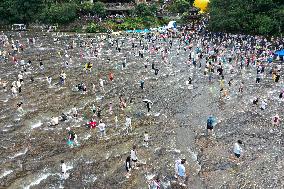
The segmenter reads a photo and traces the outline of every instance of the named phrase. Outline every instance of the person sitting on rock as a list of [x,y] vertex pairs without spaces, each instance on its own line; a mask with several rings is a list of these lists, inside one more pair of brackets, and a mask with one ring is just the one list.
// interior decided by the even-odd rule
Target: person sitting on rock
[[72,113],[74,118],[76,119],[78,116],[78,111],[75,105],[74,106],[71,110]]
[[67,120],[67,115],[63,113],[62,113],[60,117],[62,118],[59,120],[63,122]]
[[258,105],[259,99],[260,98],[256,97],[253,99],[253,105]]
[[17,110],[19,113],[23,113],[24,111],[22,107],[23,103],[24,102],[21,102],[17,104]]
[[158,176],[155,176],[157,177],[149,181],[148,182],[149,189],[160,189],[161,185],[160,180]]
[[92,118],[92,120],[91,118],[89,122],[87,122],[87,127],[91,129],[94,128],[96,128],[97,122],[96,123],[95,119]]
[[82,90],[83,94],[86,94],[87,92],[87,88],[85,84],[83,82],[82,84],[81,87],[82,85]]
[[240,145],[242,145],[242,142],[243,141],[239,140],[234,144],[233,149],[234,154],[238,161],[239,159],[240,158],[242,153],[242,149]]
[[59,124],[59,117],[52,117],[51,120],[51,126],[54,126]]
[[80,83],[76,85],[77,91],[82,91],[83,88],[81,83]]
[[280,123],[280,118],[278,114],[276,114],[276,115],[272,117],[272,125],[274,126],[278,126]]

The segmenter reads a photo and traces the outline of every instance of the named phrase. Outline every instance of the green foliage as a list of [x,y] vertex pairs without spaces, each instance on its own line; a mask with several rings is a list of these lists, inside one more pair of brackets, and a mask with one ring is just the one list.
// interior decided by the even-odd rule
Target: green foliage
[[259,35],[270,35],[283,33],[284,24],[284,2],[280,0],[256,0],[252,1],[248,0],[212,0],[209,6],[210,21],[209,22],[209,28],[214,31],[222,31],[236,33],[261,34]]
[[82,14],[95,14],[102,17],[106,15],[106,10],[104,4],[101,2],[96,2],[93,4],[89,2],[85,2],[81,4],[79,0],[0,0],[0,24],[23,23],[30,23],[35,22],[39,20],[43,23],[51,24],[52,23],[67,24],[75,20],[78,17],[79,9]]
[[84,2],[80,5],[81,12],[84,14],[92,13],[93,12],[94,4],[88,1]]
[[168,19],[158,19],[155,17],[148,16],[144,17],[137,17],[125,18],[123,23],[119,24],[116,23],[116,20],[108,20],[106,23],[108,27],[114,31],[121,31],[139,29],[148,29],[150,28],[162,26],[168,23]]
[[189,16],[189,13],[188,12],[184,12],[182,15],[180,21],[179,19],[179,23],[184,24],[188,23],[189,19],[188,20]]
[[157,11],[157,7],[154,3],[154,5],[147,6],[149,5],[143,3],[139,4],[135,7],[134,12],[135,15],[139,17],[154,16],[156,16]]
[[182,13],[187,12],[191,5],[191,2],[188,0],[174,0],[170,6],[168,8],[171,12],[176,13]]
[[104,3],[100,2],[95,2],[93,6],[93,10],[92,10],[94,14],[99,15],[97,16],[104,17],[106,14],[106,9]]
[[92,3],[88,1],[83,3],[80,6],[80,12],[85,15],[87,14],[96,15],[101,16],[99,17],[104,17],[106,14],[106,9],[104,3],[100,2],[98,2]]
[[42,13],[40,19],[43,23],[47,23],[49,24],[53,23],[64,24],[69,23],[75,20],[77,16],[76,11],[77,13],[77,5],[73,3],[63,3],[61,4],[52,4],[49,6],[45,7],[45,8]]
[[44,5],[43,0],[1,0],[0,3],[0,22],[6,23],[27,23],[32,21],[36,21],[39,14]]
[[86,32],[91,33],[104,33],[108,32],[108,30],[105,26],[94,23],[92,23],[88,25],[86,29]]
[[[135,3],[135,1],[133,0],[118,0],[120,1],[116,0],[99,0],[100,2],[107,3]],[[94,1],[95,3],[95,0]]]
[[150,10],[152,14],[150,15],[147,16],[156,16],[157,12],[158,12],[158,8],[157,4],[151,4],[149,7]]

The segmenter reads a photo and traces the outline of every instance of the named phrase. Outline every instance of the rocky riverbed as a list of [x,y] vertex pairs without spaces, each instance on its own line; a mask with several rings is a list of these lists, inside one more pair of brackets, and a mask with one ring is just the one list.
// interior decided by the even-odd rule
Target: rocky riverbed
[[[186,166],[188,173],[187,188],[283,188],[283,138],[282,134],[283,124],[277,127],[271,125],[271,117],[277,113],[283,118],[283,102],[277,96],[283,85],[283,79],[278,83],[274,83],[268,72],[259,85],[255,84],[255,68],[251,67],[241,70],[237,69],[232,75],[225,64],[225,79],[227,83],[233,77],[233,84],[230,88],[228,97],[220,99],[218,75],[214,74],[212,83],[208,83],[208,77],[203,74],[204,58],[202,69],[187,65],[189,50],[177,53],[178,41],[173,39],[173,47],[169,53],[169,63],[162,63],[160,54],[154,55],[144,54],[145,58],[141,58],[131,48],[131,39],[135,39],[135,45],[140,46],[137,35],[125,35],[113,36],[121,45],[121,53],[108,43],[108,39],[101,38],[102,35],[87,35],[44,33],[26,33],[20,36],[13,32],[10,37],[26,45],[24,51],[16,54],[17,59],[31,60],[32,64],[25,74],[21,94],[12,98],[10,87],[5,91],[1,89],[0,98],[1,113],[0,134],[0,187],[13,189],[22,188],[26,189],[41,188],[147,188],[147,180],[157,175],[160,176],[162,188],[180,188],[174,177],[174,163],[177,158],[185,157],[188,162]],[[102,118],[107,126],[106,138],[101,139],[98,130],[85,128],[85,122],[92,117],[91,107],[93,103],[102,107]],[[8,86],[16,79],[21,67],[13,64],[10,56],[8,61],[1,61],[0,78],[9,82]],[[139,170],[133,170],[130,179],[125,177],[125,160],[134,144],[138,147]],[[67,121],[53,127],[48,124],[52,116],[58,116],[63,112],[69,114],[74,104],[79,110],[79,118],[75,119],[70,115]],[[232,145],[239,139],[243,141],[244,154],[239,164],[232,160]],[[218,120],[214,136],[206,138],[206,120],[209,115],[215,115]],[[78,135],[79,146],[71,148],[66,143],[67,127],[71,127]],[[268,100],[268,108],[263,111],[252,106],[252,100],[256,95]],[[129,135],[125,134],[124,126],[126,114],[132,118],[133,130]],[[69,178],[61,179],[60,159],[66,161]],[[81,81],[87,85],[87,94],[72,90]],[[60,73],[63,69],[67,76],[65,86],[58,85]],[[121,95],[126,99],[127,107],[123,111],[119,107],[119,99]],[[142,145],[145,131],[150,135],[149,148]],[[145,98],[154,102],[150,114],[146,109]],[[84,70],[85,64],[90,61],[94,64],[91,73]],[[238,84],[244,80],[245,89],[242,95],[238,91]],[[153,60],[160,72],[156,76],[150,66]],[[98,51],[96,57],[89,46],[92,40]],[[18,113],[16,105],[22,101],[24,113]],[[104,92],[99,86],[100,77],[105,81]],[[35,44],[28,44],[25,39],[35,37]],[[47,75],[54,79],[50,87],[46,80]],[[167,43],[162,40],[155,42],[157,46],[163,46]],[[185,85],[189,76],[192,77],[192,86]],[[145,80],[145,89],[140,89],[140,80]],[[114,81],[109,81],[108,76],[111,71],[114,75]],[[119,127],[115,128],[115,115],[118,115]],[[40,58],[45,66],[44,71],[39,68]],[[113,114],[108,111],[110,101],[113,105]],[[140,45],[150,45],[144,38]],[[126,56],[126,68],[121,68]],[[92,83],[96,84],[96,91],[92,91]],[[69,61],[68,68],[63,62]],[[34,82],[30,81],[30,77],[34,77]],[[85,42],[85,46],[80,47]]]

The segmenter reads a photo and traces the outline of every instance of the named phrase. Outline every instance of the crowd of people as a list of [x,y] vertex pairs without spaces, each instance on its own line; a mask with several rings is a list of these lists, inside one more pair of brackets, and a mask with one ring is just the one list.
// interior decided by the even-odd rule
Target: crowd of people
[[[194,69],[199,75],[203,75],[209,86],[218,83],[219,99],[230,99],[230,93],[236,92],[240,96],[245,93],[248,87],[246,80],[240,80],[236,77],[244,76],[246,70],[251,70],[255,79],[255,85],[261,85],[268,82],[274,85],[277,90],[283,83],[283,74],[281,57],[275,57],[274,51],[284,48],[283,39],[275,37],[270,39],[260,36],[250,36],[246,35],[208,32],[203,25],[192,31],[182,30],[176,33],[168,32],[162,33],[152,32],[144,34],[123,34],[119,36],[103,35],[96,40],[78,37],[79,42],[73,42],[68,48],[58,53],[65,65],[59,67],[53,69],[62,69],[60,75],[55,76],[45,75],[45,63],[40,59],[34,60],[21,58],[27,48],[35,48],[40,42],[33,38],[24,39],[21,32],[10,36],[2,32],[0,39],[0,60],[2,64],[12,64],[18,74],[11,76],[1,75],[2,93],[7,93],[15,100],[19,100],[18,96],[25,98],[22,94],[22,90],[28,90],[29,85],[34,85],[34,72],[39,71],[44,75],[49,87],[66,87],[70,77],[78,77],[74,75],[66,75],[67,71],[74,62],[75,57],[70,56],[69,51],[79,48],[78,60],[88,61],[80,68],[86,77],[94,72],[94,66],[102,54],[108,51],[122,53],[120,62],[115,62],[115,70],[122,73],[129,65],[130,57],[138,57],[137,67],[142,64],[146,72],[151,73],[151,78],[160,79],[161,69],[166,66],[173,64],[172,57],[185,57],[187,61],[182,63],[187,65],[189,69]],[[120,94],[117,105],[111,101],[107,103],[107,107],[94,102],[88,113],[93,115],[84,120],[87,128],[92,129],[98,129],[100,138],[105,140],[109,129],[121,130],[124,135],[130,135],[135,129],[131,113],[126,113],[127,108],[132,104],[133,99]],[[106,92],[112,88],[111,83],[119,79],[113,70],[108,73],[100,76],[94,81],[87,80],[77,83],[72,83],[73,87],[68,90],[83,94],[102,94],[105,100],[110,93]],[[50,118],[50,126],[56,126],[69,120],[80,120],[86,112],[81,111],[76,105],[68,112],[60,112]],[[126,178],[131,178],[131,173],[140,167],[139,162],[138,146],[135,144],[129,151],[129,156],[125,157]],[[186,186],[186,162],[185,158],[174,160],[175,166],[174,175],[180,185]],[[251,94],[251,107],[265,111],[270,103],[268,98],[259,94]],[[66,142],[70,147],[80,146],[80,139],[71,127],[67,127]],[[208,137],[214,137],[214,129],[218,124],[218,119],[212,115],[208,115],[207,125],[203,125]],[[236,162],[240,161],[243,152],[241,139],[232,144],[232,153]],[[283,112],[271,112],[272,126],[280,126]],[[155,103],[148,99],[144,99],[140,102],[144,105],[146,114],[150,116]],[[160,178],[156,177],[149,181],[149,189],[159,189],[161,184]],[[197,80],[191,74],[184,85],[191,91]],[[141,77],[137,86],[143,93],[147,87],[149,80]],[[147,149],[151,144],[151,134],[146,131],[142,143]],[[19,114],[24,114],[26,105],[20,100],[17,104],[17,110]],[[284,87],[278,93],[279,102],[283,102]],[[62,174],[66,175],[66,165],[62,159]],[[125,112],[122,118],[116,107]],[[238,91],[233,91],[233,86],[238,86]],[[114,122],[114,127],[111,128],[109,122]],[[109,56],[107,61],[111,61],[113,56]],[[87,60],[87,56],[94,59]],[[121,124],[122,119],[126,121]],[[130,50],[125,47],[130,46]]]

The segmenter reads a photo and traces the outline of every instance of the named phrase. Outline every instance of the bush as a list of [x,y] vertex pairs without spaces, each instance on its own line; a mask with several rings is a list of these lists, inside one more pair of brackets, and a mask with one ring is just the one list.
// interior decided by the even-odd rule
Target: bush
[[105,26],[93,23],[92,23],[88,25],[86,29],[86,32],[89,33],[107,33],[108,31],[108,30]]
[[123,30],[123,31],[127,30],[142,29],[148,29],[150,28],[162,26],[168,23],[168,19],[158,19],[155,17],[147,16],[145,17],[139,17],[125,18],[123,23],[119,24],[116,23],[116,20],[108,20],[106,23],[106,25],[114,31],[119,31]]
[[54,23],[65,24],[69,23],[75,20],[77,16],[76,14],[77,10],[77,5],[72,3],[63,3],[61,4],[51,4],[51,6],[49,7],[45,7],[45,8],[42,13],[40,18],[43,23],[54,24]]

